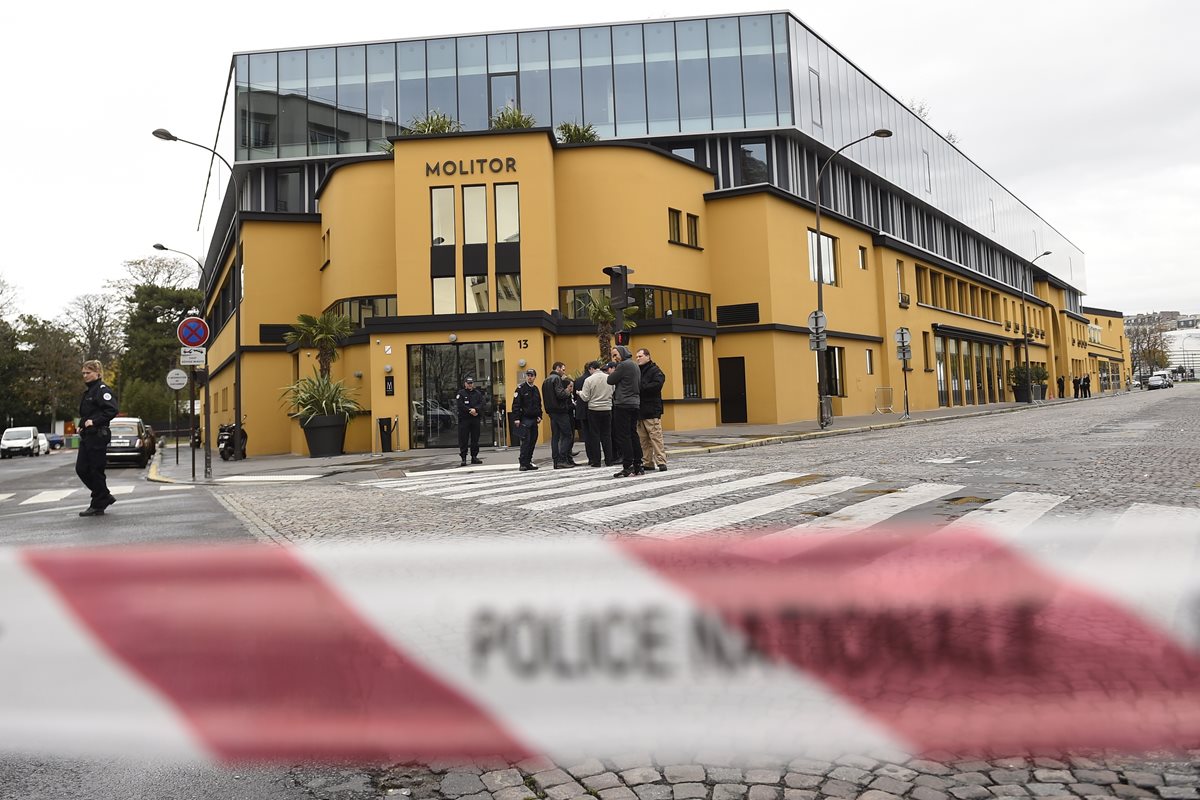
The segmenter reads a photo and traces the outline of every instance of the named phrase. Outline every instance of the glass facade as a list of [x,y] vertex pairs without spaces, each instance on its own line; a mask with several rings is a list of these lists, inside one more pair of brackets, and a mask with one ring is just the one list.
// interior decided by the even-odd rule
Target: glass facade
[[[821,162],[833,150],[882,126],[895,132],[890,139],[871,138],[849,149],[828,171],[820,202],[829,208],[1017,288],[1027,282],[1021,260],[1048,249],[1054,252],[1038,266],[1070,286],[1069,304],[1086,290],[1083,252],[791,14],[777,13],[518,32],[235,55],[235,158],[242,162],[373,152],[412,119],[435,109],[458,119],[467,131],[486,129],[496,109],[515,104],[546,127],[571,122],[593,124],[602,137],[642,139],[708,156],[697,160],[715,168],[722,188],[766,181],[813,201],[816,196],[814,177]],[[757,131],[757,138],[737,139],[741,131]]]

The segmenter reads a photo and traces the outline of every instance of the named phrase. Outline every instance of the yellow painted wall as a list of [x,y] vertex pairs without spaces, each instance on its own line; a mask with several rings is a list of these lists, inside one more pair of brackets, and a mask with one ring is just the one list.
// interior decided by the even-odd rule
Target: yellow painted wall
[[[322,222],[317,233],[317,249],[305,263],[305,268],[319,270],[320,282],[319,308],[323,310],[338,300],[350,297],[395,294],[397,290],[396,259],[395,166],[390,158],[343,166],[332,173],[321,196]],[[326,249],[328,253],[328,264],[323,264]],[[322,247],[320,236],[328,236]],[[428,232],[422,242],[429,242]]]

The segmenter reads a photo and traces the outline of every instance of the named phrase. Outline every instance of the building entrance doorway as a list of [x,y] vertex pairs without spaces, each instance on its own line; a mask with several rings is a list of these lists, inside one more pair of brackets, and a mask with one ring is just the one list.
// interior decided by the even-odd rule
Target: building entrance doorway
[[498,412],[503,412],[505,395],[503,342],[488,342],[408,346],[408,366],[410,442],[412,448],[458,448],[458,420],[455,399],[465,376],[471,375],[488,401],[481,423],[480,446],[498,446],[501,426],[497,424]]
[[720,385],[720,414],[722,423],[745,423],[747,419],[747,399],[745,375],[745,357],[718,358],[718,366]]

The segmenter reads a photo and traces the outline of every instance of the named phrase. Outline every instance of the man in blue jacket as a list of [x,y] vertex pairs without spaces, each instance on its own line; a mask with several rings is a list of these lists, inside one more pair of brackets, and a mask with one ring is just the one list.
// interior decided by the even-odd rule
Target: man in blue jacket
[[525,372],[526,381],[518,386],[514,394],[511,412],[521,444],[519,457],[520,471],[536,470],[537,466],[532,463],[533,454],[538,438],[538,428],[542,420],[542,399],[536,383],[537,371],[531,368]]

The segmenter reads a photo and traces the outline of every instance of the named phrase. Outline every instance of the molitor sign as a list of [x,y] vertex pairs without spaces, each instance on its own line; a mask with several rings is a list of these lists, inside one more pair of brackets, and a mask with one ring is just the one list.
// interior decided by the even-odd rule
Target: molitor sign
[[516,157],[494,157],[463,160],[450,160],[439,162],[427,162],[425,166],[426,176],[482,175],[517,172]]

